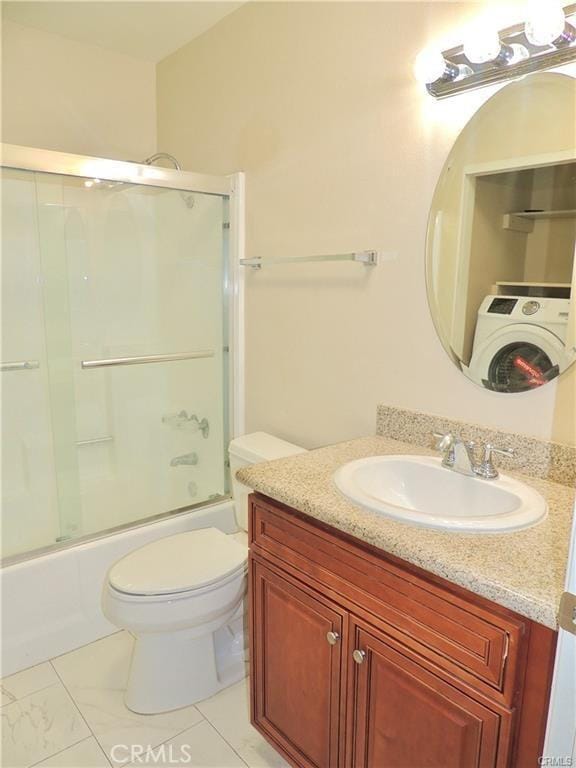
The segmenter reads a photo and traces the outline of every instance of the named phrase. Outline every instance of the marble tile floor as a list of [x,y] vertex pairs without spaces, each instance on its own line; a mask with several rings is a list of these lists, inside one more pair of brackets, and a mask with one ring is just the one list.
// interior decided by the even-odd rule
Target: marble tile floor
[[243,681],[194,706],[160,715],[138,715],[125,708],[123,697],[133,640],[127,632],[119,632],[2,680],[0,709],[2,743],[0,764],[6,768],[117,768],[121,766],[160,766],[206,768],[285,768],[287,764],[259,735],[249,723],[247,680]]

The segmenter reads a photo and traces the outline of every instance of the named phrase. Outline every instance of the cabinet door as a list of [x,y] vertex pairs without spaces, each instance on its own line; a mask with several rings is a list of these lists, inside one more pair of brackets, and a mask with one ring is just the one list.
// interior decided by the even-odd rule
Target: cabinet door
[[351,629],[348,651],[354,661],[350,666],[349,704],[350,708],[349,761],[355,768],[490,768],[506,764],[507,736],[509,724],[501,722],[507,715],[492,711],[402,653],[402,647],[377,630],[369,632],[355,624]]
[[339,764],[339,738],[342,638],[345,617],[342,611],[295,581],[252,560],[251,567],[252,651],[251,663],[252,721],[256,728],[275,743],[294,764],[303,768],[336,768]]

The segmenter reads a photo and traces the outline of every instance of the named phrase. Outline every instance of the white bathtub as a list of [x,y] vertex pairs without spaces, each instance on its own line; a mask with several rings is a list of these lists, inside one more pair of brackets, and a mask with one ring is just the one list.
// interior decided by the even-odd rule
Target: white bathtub
[[237,531],[233,503],[229,501],[167,518],[9,566],[0,570],[0,593],[2,597],[2,676],[8,675],[66,652],[117,631],[103,616],[100,605],[102,584],[108,569],[119,558],[131,550],[152,540],[178,532],[213,526],[228,534]]

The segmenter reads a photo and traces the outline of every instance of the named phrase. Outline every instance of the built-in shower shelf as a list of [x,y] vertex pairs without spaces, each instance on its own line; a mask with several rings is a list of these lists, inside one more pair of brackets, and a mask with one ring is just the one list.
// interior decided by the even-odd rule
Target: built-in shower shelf
[[378,262],[378,252],[373,249],[364,251],[340,254],[317,255],[302,257],[266,258],[264,259],[259,257],[240,260],[240,264],[255,269],[260,269],[263,267],[286,264],[310,263],[315,262],[355,262],[363,264],[365,266],[375,266]]

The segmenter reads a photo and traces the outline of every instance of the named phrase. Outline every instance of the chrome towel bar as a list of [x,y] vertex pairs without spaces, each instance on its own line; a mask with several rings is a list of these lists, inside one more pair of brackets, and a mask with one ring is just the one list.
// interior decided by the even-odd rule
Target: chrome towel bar
[[88,369],[104,367],[136,365],[143,364],[169,362],[193,359],[206,358],[210,358],[214,357],[214,350],[201,350],[198,351],[141,356],[88,360],[81,361],[81,365],[82,369]]
[[368,250],[366,251],[356,252],[341,254],[323,255],[300,257],[270,258],[262,258],[258,257],[245,259],[240,259],[240,264],[255,269],[260,269],[264,266],[295,263],[338,261],[348,261],[361,263],[367,266],[375,266],[378,262],[378,252],[374,250]]
[[0,371],[30,370],[39,368],[39,361],[33,360],[25,360],[27,361],[22,361],[4,362],[0,363]]

